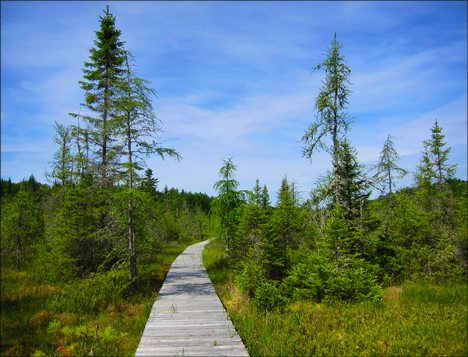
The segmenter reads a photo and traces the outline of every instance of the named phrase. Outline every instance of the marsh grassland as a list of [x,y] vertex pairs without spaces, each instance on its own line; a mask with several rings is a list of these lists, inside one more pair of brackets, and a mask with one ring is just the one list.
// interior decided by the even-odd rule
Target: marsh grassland
[[148,261],[142,264],[139,273],[137,295],[131,296],[128,292],[128,272],[124,270],[93,274],[87,279],[75,280],[70,284],[37,284],[34,271],[17,272],[7,269],[2,269],[1,276],[1,356],[132,356],[136,350],[158,291],[163,283],[172,261],[185,249],[188,244],[172,242]]
[[383,289],[382,303],[363,303],[326,305],[307,302],[295,302],[280,310],[267,311],[256,307],[248,302],[248,297],[235,285],[224,247],[213,242],[206,246],[204,254],[204,263],[217,291],[244,343],[251,356],[296,356],[315,355],[378,356],[464,356],[468,353],[467,342],[467,295],[467,284],[445,284],[434,285],[427,282],[406,282],[400,286],[391,286]]

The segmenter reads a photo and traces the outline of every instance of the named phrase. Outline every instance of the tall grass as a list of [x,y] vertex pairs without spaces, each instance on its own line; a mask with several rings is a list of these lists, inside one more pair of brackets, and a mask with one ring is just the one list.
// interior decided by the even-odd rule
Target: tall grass
[[225,252],[219,243],[214,242],[207,245],[203,256],[205,265],[219,295],[251,356],[309,356],[313,355],[380,356],[464,356],[468,354],[467,283],[433,285],[423,282],[409,282],[397,287],[389,287],[383,290],[383,303],[337,304],[333,306],[308,302],[297,302],[290,305],[282,311],[267,312],[249,304],[247,296],[240,291],[233,281],[232,274]]
[[162,251],[140,265],[137,294],[133,296],[128,295],[128,271],[116,271],[105,273],[93,274],[87,279],[76,280],[67,284],[39,284],[34,271],[18,272],[7,269],[1,269],[1,348],[0,352],[2,356],[89,356],[91,352],[95,356],[132,356],[136,350],[158,291],[162,285],[171,263],[186,247],[189,243],[173,242],[165,247]]

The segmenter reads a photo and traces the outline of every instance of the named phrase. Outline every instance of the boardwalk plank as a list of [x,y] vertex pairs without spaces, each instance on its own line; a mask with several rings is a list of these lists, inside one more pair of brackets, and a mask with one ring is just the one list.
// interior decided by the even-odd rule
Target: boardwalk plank
[[154,304],[135,355],[136,357],[147,356],[249,356],[240,337],[235,329],[218,297],[202,263],[201,255],[204,247],[209,241],[205,241],[189,247],[174,261]]

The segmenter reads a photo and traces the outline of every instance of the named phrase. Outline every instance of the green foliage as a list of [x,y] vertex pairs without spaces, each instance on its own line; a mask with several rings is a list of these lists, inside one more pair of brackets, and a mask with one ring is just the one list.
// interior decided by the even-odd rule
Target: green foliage
[[[468,350],[466,337],[468,325],[466,300],[467,288],[466,282],[434,285],[417,282],[409,282],[400,287],[393,286],[381,290],[382,302],[364,301],[360,303],[342,303],[318,304],[306,299],[293,299],[282,309],[267,310],[264,305],[256,303],[248,304],[247,296],[243,297],[238,294],[237,286],[228,279],[233,272],[232,264],[227,264],[225,250],[211,242],[205,248],[204,261],[210,276],[224,276],[224,279],[212,279],[216,290],[228,312],[248,351],[251,356],[342,355],[414,355],[416,350],[418,354],[439,355],[465,355]],[[363,285],[371,280],[363,277],[362,269],[367,272],[373,272],[374,277],[382,273],[374,266],[369,266],[363,261],[358,261],[355,266],[358,277],[352,277]],[[323,266],[323,256],[316,256],[318,268]],[[207,263],[205,257],[209,257],[209,262],[222,261],[222,264]],[[333,273],[333,262],[328,269]],[[308,276],[306,269],[303,278]],[[265,292],[271,288],[265,287]],[[305,280],[301,277],[298,281]]]
[[287,247],[296,248],[300,245],[303,217],[299,208],[295,205],[292,188],[286,177],[282,181],[280,189],[278,193],[278,200],[273,217],[273,225],[275,233],[278,237],[279,248],[285,250]]
[[289,301],[286,297],[280,294],[278,289],[274,283],[267,281],[260,281],[257,285],[255,291],[254,302],[256,305],[269,311],[274,309],[278,309],[282,310],[288,305]]
[[452,148],[443,149],[447,142],[443,142],[445,135],[442,135],[442,128],[438,123],[436,118],[434,126],[431,130],[431,139],[423,141],[424,149],[421,163],[418,167],[419,176],[417,175],[419,181],[426,180],[431,183],[435,181],[441,184],[445,181],[453,178],[456,171],[457,165],[451,165],[447,163],[449,158],[448,156]]
[[[395,186],[395,180],[400,179],[404,177],[408,174],[407,170],[400,168],[396,163],[401,160],[399,155],[394,147],[393,136],[389,134],[385,142],[379,158],[379,162],[371,168],[377,173],[373,177],[377,184],[382,184],[382,192],[389,192],[391,196],[393,190]],[[394,175],[393,172],[397,172]]]
[[74,170],[74,154],[71,147],[72,139],[72,128],[59,123],[55,122],[54,128],[56,132],[53,141],[58,147],[57,151],[53,154],[52,171],[53,172],[44,174],[51,180],[54,179],[60,181],[62,185],[73,182]]
[[311,253],[304,263],[300,263],[292,267],[290,275],[282,281],[282,290],[288,296],[294,300],[305,300],[317,302],[331,302],[350,301],[354,302],[367,301],[380,301],[381,288],[377,281],[378,279],[375,273],[376,267],[363,260],[355,260],[351,266],[346,270],[336,271],[332,262],[324,254]]
[[334,270],[334,265],[324,254],[320,255],[318,253],[310,253],[304,262],[299,263],[291,268],[291,273],[282,281],[282,290],[284,294],[294,300],[307,300],[319,302],[325,297],[325,293],[326,283],[333,274]]
[[[344,56],[339,52],[343,46],[336,39],[336,32],[335,37],[326,53],[327,57],[325,61],[316,66],[313,70],[325,69],[326,77],[316,99],[315,108],[318,112],[315,122],[309,125],[302,139],[305,145],[303,148],[303,157],[311,159],[314,151],[322,149],[330,153],[332,157],[335,192],[335,202],[338,206],[340,202],[339,181],[339,158],[340,142],[349,129],[353,119],[348,117],[345,111],[350,91],[348,87],[351,71],[346,64]],[[332,142],[330,146],[325,140],[326,135],[331,135]]]
[[[119,38],[122,32],[115,27],[115,18],[109,11],[108,5],[104,16],[100,18],[100,31],[95,31],[96,37],[94,45],[90,50],[90,62],[84,62],[84,81],[78,81],[85,92],[85,104],[80,104],[96,114],[95,116],[87,115],[81,116],[87,125],[85,131],[78,127],[73,128],[76,134],[85,136],[86,150],[90,149],[94,157],[87,157],[91,162],[93,172],[98,173],[102,184],[106,186],[116,181],[118,173],[116,169],[121,148],[114,135],[119,123],[117,119],[118,114],[116,105],[119,94],[119,86],[123,79],[125,55],[122,42]],[[80,118],[79,114],[69,113],[74,117]]]
[[24,189],[22,189],[8,202],[2,204],[1,227],[1,258],[2,264],[14,264],[17,271],[23,269],[28,253],[32,253],[32,248],[36,242],[38,243],[43,234],[42,229],[42,220],[40,215],[39,204],[34,198],[34,192],[28,192]]
[[228,253],[230,249],[230,237],[235,235],[235,229],[237,225],[238,219],[237,209],[243,205],[245,201],[245,191],[236,191],[240,183],[234,179],[237,166],[233,164],[232,157],[227,160],[223,160],[224,164],[219,171],[219,175],[222,179],[216,182],[213,187],[218,191],[218,195],[212,202],[212,212],[218,216],[220,220],[221,236],[224,236]]
[[158,182],[158,178],[153,178],[153,172],[150,168],[145,171],[145,175],[141,180],[140,185],[140,189],[144,191],[149,193],[150,195],[155,196],[157,191]]
[[341,145],[339,155],[339,167],[338,172],[340,179],[340,195],[342,204],[346,212],[345,214],[348,221],[354,221],[356,228],[359,227],[360,213],[364,208],[371,193],[370,188],[364,173],[364,166],[358,163],[356,150],[347,139],[344,139]]
[[261,260],[257,259],[248,259],[243,261],[238,269],[239,273],[236,275],[235,279],[240,288],[247,292],[251,298],[257,295],[257,288],[262,284],[266,282],[266,272]]
[[269,242],[267,238],[271,236],[272,231],[272,227],[270,219],[270,214],[263,207],[253,204],[247,204],[242,210],[239,221],[238,227],[236,231],[236,235],[233,240],[233,245],[234,252],[233,256],[237,259],[243,259],[248,257],[255,258],[264,252]]
[[101,272],[90,274],[88,278],[70,280],[69,282],[46,282],[40,278],[41,262],[36,261],[34,267],[19,273],[5,266],[1,271],[1,338],[2,354],[19,356],[34,355],[38,356],[69,355],[87,356],[91,354],[102,356],[133,355],[138,345],[152,306],[172,262],[188,245],[173,242],[166,245],[149,257],[141,257],[141,267],[138,279],[138,290],[135,295],[129,295],[128,273],[123,269],[115,269],[109,272]]

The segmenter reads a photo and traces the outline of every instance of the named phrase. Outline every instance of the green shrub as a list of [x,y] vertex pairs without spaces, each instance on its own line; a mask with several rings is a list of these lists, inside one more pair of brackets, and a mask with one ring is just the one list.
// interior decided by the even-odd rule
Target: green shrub
[[347,275],[350,279],[352,283],[350,290],[351,290],[350,299],[356,301],[372,301],[377,302],[381,300],[382,290],[381,286],[378,283],[378,275],[381,269],[377,266],[371,264],[363,259],[353,261],[352,268],[347,271]]
[[308,257],[304,263],[299,263],[292,267],[291,272],[283,281],[281,285],[281,289],[285,296],[297,301],[306,300],[320,302],[324,299],[326,302],[343,301],[378,301],[382,292],[381,287],[378,283],[378,276],[381,272],[379,267],[373,265],[361,259],[355,260],[352,264],[350,268],[342,271],[336,271],[333,263],[329,260],[327,256],[314,253]]
[[254,302],[255,304],[268,310],[272,310],[277,308],[282,309],[289,303],[289,299],[288,299],[280,294],[277,288],[272,282],[262,281],[257,287],[255,291]]
[[249,296],[252,297],[255,295],[255,291],[259,284],[266,281],[265,274],[265,270],[259,260],[246,260],[241,262],[240,268],[240,272],[235,276],[235,280],[237,284],[241,287],[241,289],[249,293]]
[[292,267],[290,275],[284,279],[281,287],[284,294],[294,300],[310,300],[320,302],[325,295],[326,281],[334,274],[333,265],[326,256],[313,253],[308,257],[304,263],[299,263]]

